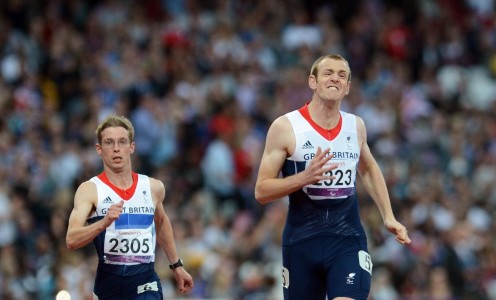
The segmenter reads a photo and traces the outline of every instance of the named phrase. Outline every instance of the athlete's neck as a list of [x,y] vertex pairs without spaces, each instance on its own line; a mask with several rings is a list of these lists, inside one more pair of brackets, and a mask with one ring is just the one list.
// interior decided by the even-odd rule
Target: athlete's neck
[[339,102],[331,101],[327,101],[325,102],[316,100],[312,100],[308,105],[308,110],[311,117],[313,121],[321,127],[327,129],[331,129],[335,127],[339,123],[340,115],[339,106]]
[[105,170],[104,172],[109,181],[116,187],[124,191],[132,187],[133,183],[133,178],[132,173],[131,171],[125,172],[120,172],[116,173],[109,170]]

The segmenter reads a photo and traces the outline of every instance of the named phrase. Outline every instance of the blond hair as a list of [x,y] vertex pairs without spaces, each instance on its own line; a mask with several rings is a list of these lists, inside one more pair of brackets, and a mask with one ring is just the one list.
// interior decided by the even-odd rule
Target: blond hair
[[130,120],[127,118],[123,116],[113,115],[109,115],[99,124],[95,132],[98,143],[101,143],[102,131],[109,127],[122,127],[128,131],[128,137],[131,143],[132,142],[134,141],[134,135],[135,133],[134,128]]

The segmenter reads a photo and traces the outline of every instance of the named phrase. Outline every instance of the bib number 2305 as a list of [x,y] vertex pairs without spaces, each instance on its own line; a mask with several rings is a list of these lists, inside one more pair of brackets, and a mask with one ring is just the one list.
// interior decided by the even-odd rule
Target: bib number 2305
[[109,253],[116,254],[125,254],[130,253],[134,254],[143,253],[148,253],[150,249],[150,242],[148,238],[141,239],[135,238],[130,239],[124,238],[120,239],[114,238],[109,239],[110,246]]
[[105,240],[105,253],[117,255],[150,255],[152,251],[152,241],[151,236],[147,235],[140,236],[107,236]]

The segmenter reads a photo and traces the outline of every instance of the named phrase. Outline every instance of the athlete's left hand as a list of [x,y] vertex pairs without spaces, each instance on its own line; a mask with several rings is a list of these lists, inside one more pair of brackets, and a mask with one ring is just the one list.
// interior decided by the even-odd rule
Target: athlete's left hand
[[175,269],[174,268],[173,272],[178,288],[181,294],[185,294],[191,291],[194,285],[192,276],[182,267],[180,267]]
[[411,240],[408,235],[408,232],[405,226],[404,226],[396,220],[391,220],[393,221],[386,221],[385,223],[385,227],[392,233],[396,236],[396,240],[400,243],[404,245],[405,244],[410,244]]

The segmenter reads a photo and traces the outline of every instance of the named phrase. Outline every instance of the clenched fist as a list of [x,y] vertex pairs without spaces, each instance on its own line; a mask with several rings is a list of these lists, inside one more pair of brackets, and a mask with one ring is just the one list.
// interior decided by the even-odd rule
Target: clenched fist
[[118,219],[121,214],[123,210],[123,208],[124,200],[119,201],[121,202],[111,205],[109,208],[106,215],[105,216],[106,219],[110,221],[110,223],[111,223]]

